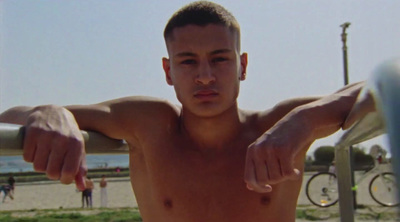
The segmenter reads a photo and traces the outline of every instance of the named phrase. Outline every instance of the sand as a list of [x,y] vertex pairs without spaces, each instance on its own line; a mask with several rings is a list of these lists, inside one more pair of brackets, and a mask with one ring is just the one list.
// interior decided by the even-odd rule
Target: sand
[[[82,206],[81,199],[81,192],[77,192],[74,184],[64,185],[57,182],[18,183],[17,179],[14,201],[7,198],[5,203],[1,203],[3,194],[0,195],[0,211],[7,210],[19,210],[42,209],[77,208]],[[108,195],[108,208],[137,207],[137,203],[132,190],[129,177],[124,177],[122,178],[108,178],[108,185],[107,189]],[[369,179],[360,184],[356,203],[371,206],[380,206],[375,202],[373,201],[368,192]],[[301,190],[298,201],[298,205],[312,205],[305,195],[305,188],[307,180],[314,174],[312,173],[305,173]],[[94,180],[95,186],[93,193],[93,207],[96,208],[100,207],[100,196],[99,179],[95,178]]]
[[[82,204],[81,199],[81,192],[77,191],[74,184],[68,185],[64,185],[57,182],[38,182],[34,183],[16,183],[15,200],[7,198],[5,203],[0,203],[0,212],[12,210],[25,210],[21,213],[24,215],[34,209],[66,209],[81,208]],[[132,190],[129,177],[122,178],[109,178],[107,190],[108,194],[108,208],[115,209],[137,207],[137,203]],[[357,222],[359,218],[364,218],[363,221],[379,221],[382,214],[388,213],[393,218],[385,221],[400,221],[399,217],[395,214],[400,209],[396,208],[386,208],[377,206],[375,204],[367,209],[358,209],[355,216]],[[340,221],[339,214],[339,209],[338,205],[322,210],[319,208],[311,205],[305,196],[303,187],[300,194],[298,203],[301,205],[297,209],[305,210],[313,215],[318,214],[318,219],[322,211],[329,217],[327,218],[324,217],[323,221],[330,222]],[[97,210],[100,206],[100,196],[99,179],[94,179],[95,184],[95,188],[93,192],[93,208]],[[366,204],[370,203],[370,200],[358,199],[359,203]],[[370,217],[376,215],[376,218],[372,220],[365,220],[366,216]],[[309,221],[305,219],[296,219],[296,222]],[[358,195],[358,197],[369,196],[367,195]],[[0,197],[2,201],[3,193]],[[92,210],[84,212],[94,212]],[[306,175],[308,178],[310,175]],[[82,213],[83,211],[78,211]]]
[[[0,211],[15,210],[46,209],[75,208],[79,208],[82,206],[81,197],[81,192],[77,191],[74,184],[64,185],[58,182],[38,182],[34,183],[17,183],[15,188],[14,201],[7,197],[5,202],[1,203],[3,196],[3,192],[0,196]],[[108,208],[137,207],[137,203],[132,190],[129,177],[124,178],[108,179],[108,184],[107,188],[108,196]],[[94,179],[95,187],[93,194],[93,208],[100,208],[100,194],[99,179]]]

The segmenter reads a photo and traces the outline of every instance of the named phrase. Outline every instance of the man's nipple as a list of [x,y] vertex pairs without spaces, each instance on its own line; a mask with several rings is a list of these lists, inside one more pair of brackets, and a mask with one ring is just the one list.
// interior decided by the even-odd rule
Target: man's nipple
[[166,198],[163,203],[165,208],[168,209],[172,209],[173,205],[173,203],[171,199],[167,198]]
[[267,196],[263,195],[262,197],[261,195],[260,202],[262,205],[269,205],[270,203],[270,198],[271,200],[270,196]]

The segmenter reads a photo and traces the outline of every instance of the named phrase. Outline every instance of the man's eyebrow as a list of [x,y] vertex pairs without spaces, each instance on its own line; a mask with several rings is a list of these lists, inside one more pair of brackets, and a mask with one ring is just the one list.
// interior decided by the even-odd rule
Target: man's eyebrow
[[[181,52],[174,55],[177,57],[193,57],[198,56],[194,53],[190,52]],[[210,53],[212,55],[214,55],[224,53],[229,53],[233,51],[234,50],[228,49],[217,49],[219,50],[215,50]]]
[[197,55],[195,53],[189,52],[181,52],[174,55],[177,57],[194,57]]
[[219,50],[212,51],[211,54],[212,55],[223,53],[229,53],[233,51],[234,50],[228,49],[217,49]]

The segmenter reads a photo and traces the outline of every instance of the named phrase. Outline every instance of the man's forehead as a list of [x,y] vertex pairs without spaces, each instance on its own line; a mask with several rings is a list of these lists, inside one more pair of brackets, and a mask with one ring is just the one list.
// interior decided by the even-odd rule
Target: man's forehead
[[201,49],[206,50],[237,50],[237,43],[238,39],[236,35],[228,28],[221,25],[217,25],[211,24],[206,26],[188,25],[183,27],[175,28],[171,34],[170,38],[166,39],[167,48],[169,52],[174,51],[174,54],[178,52],[175,51],[188,51]]

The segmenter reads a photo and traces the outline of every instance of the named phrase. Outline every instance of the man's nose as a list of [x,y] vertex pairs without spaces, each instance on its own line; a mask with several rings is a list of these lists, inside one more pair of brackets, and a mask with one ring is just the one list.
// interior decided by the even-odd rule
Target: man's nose
[[208,62],[204,62],[200,64],[197,76],[196,77],[196,83],[204,85],[208,85],[214,83],[216,79],[211,66]]

